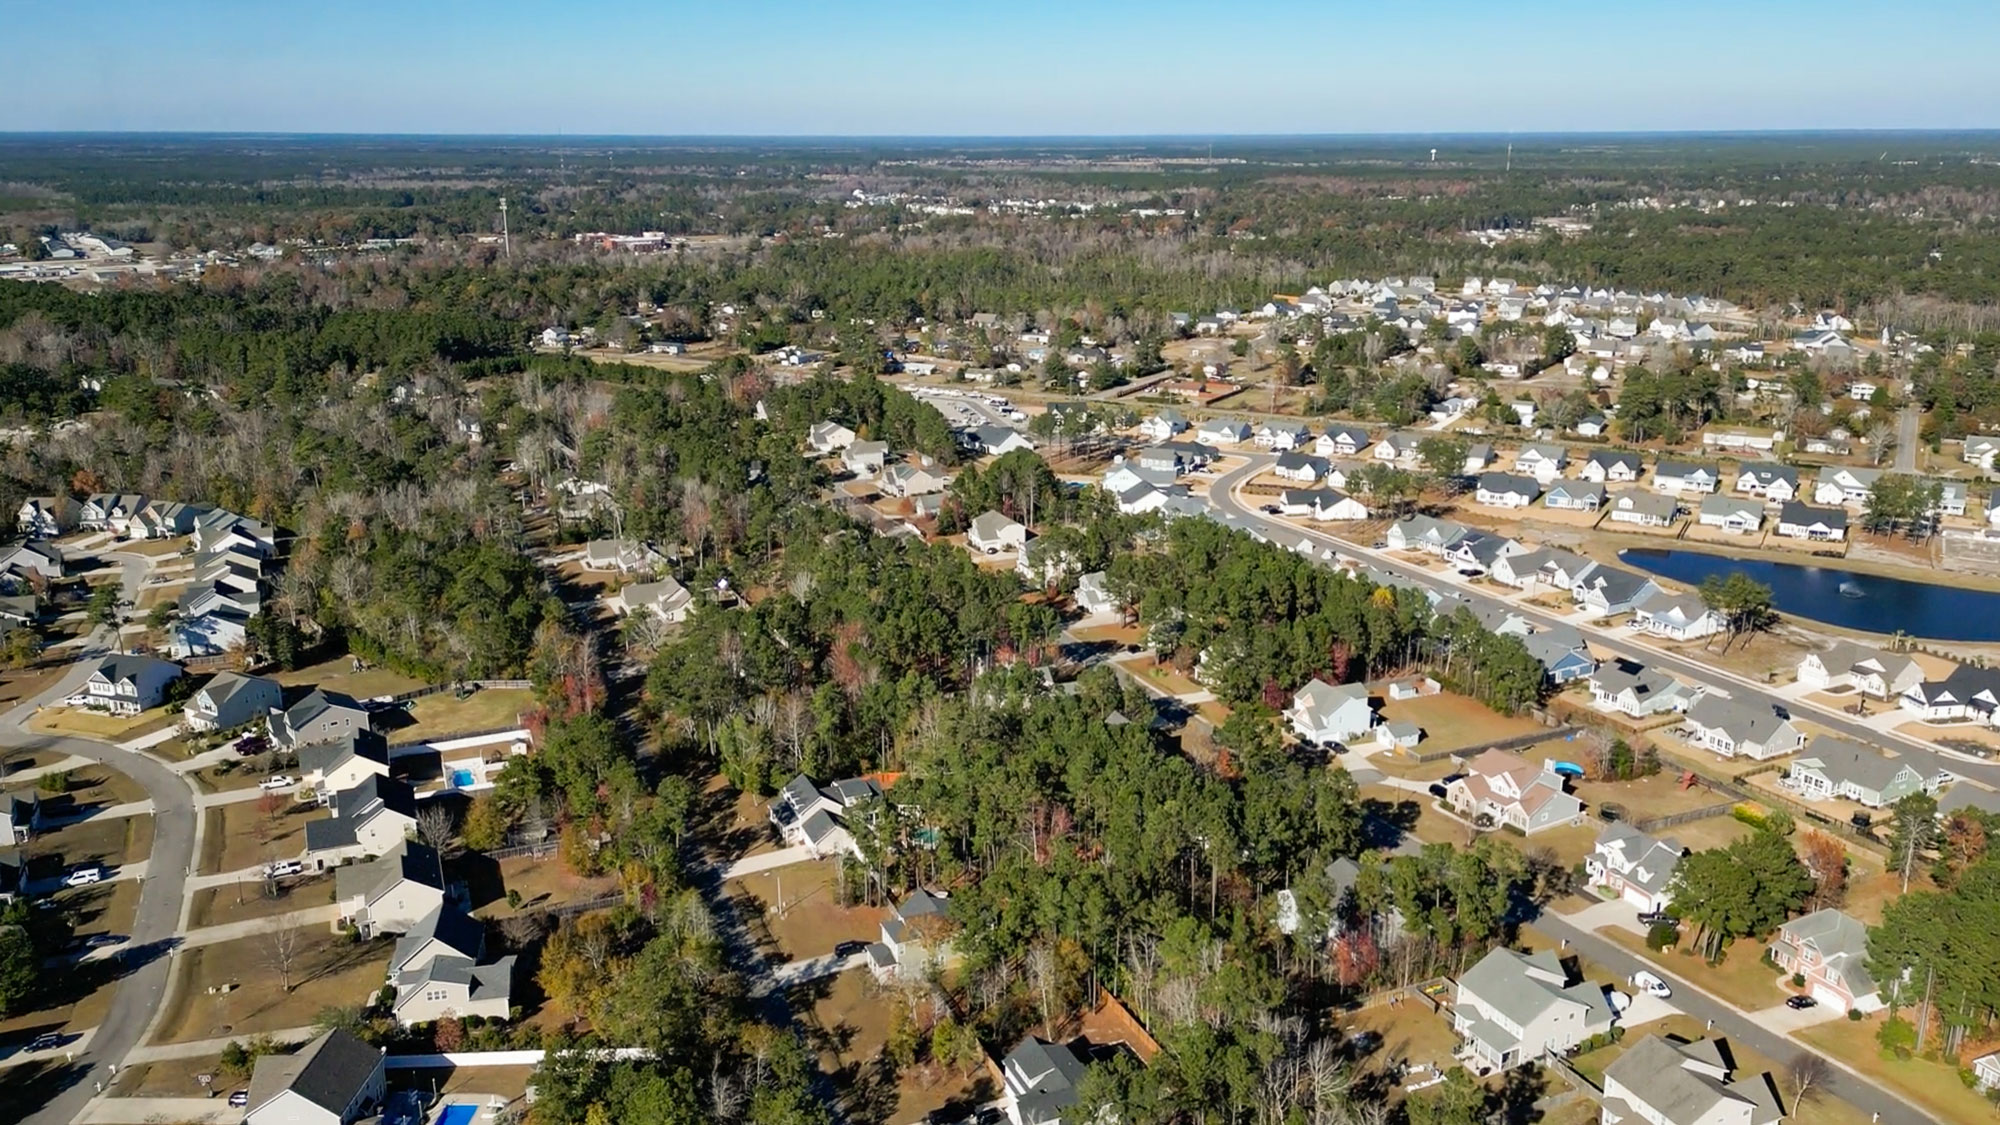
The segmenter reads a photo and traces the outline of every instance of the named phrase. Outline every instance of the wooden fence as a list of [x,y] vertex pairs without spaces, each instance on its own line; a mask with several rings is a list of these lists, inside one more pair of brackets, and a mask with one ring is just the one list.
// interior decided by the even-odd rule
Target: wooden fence
[[1528,747],[1556,738],[1560,738],[1575,731],[1574,727],[1563,725],[1542,731],[1525,734],[1474,746],[1421,752],[1399,751],[1403,758],[1420,763],[1428,763],[1455,757],[1470,758],[1489,750],[1513,750]]
[[1720,803],[1674,814],[1670,814],[1633,821],[1632,828],[1643,833],[1651,834],[1680,825],[1731,814],[1740,802],[1733,799]]

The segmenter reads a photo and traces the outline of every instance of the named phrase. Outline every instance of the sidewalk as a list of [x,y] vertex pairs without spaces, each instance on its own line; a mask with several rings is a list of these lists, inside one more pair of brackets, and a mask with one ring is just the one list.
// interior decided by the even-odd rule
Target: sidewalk
[[77,756],[70,756],[57,761],[7,774],[1,780],[11,784],[18,784],[36,781],[49,774],[72,770],[95,764],[93,760]]
[[306,1042],[318,1032],[312,1025],[274,1031],[178,1043],[140,1046],[133,1049],[127,1056],[127,1065],[131,1065],[177,1059],[198,1058],[219,1054],[231,1042],[241,1043],[250,1038],[267,1037],[280,1044]]
[[96,1032],[95,1027],[68,1034],[74,1037],[56,1049],[29,1053],[24,1050],[25,1043],[9,1049],[5,1055],[0,1057],[0,1069],[17,1065],[55,1060],[61,1061],[72,1055],[83,1052]]
[[186,882],[186,891],[191,898],[196,891],[219,887],[223,887],[243,882],[257,882],[263,879],[265,865],[261,864],[232,871],[209,875],[197,875],[189,877]]
[[[205,809],[233,804],[257,801],[267,791],[254,786],[246,788],[215,793],[205,793],[197,795],[195,801],[197,809]],[[294,790],[281,791],[289,799],[294,798]]]
[[266,918],[254,919],[189,930],[183,935],[179,948],[191,948],[221,943],[274,932],[290,926],[330,926],[340,918],[339,904],[330,904]]
[[45,818],[44,831],[51,831],[81,822],[151,814],[155,811],[151,799],[94,808],[73,816]]
[[[102,885],[143,879],[146,873],[148,860],[139,860],[112,868],[110,874],[98,881],[97,885]],[[26,889],[32,895],[43,895],[52,894],[64,888],[63,876],[34,880],[29,883]]]
[[837,957],[830,954],[820,957],[803,959],[782,965],[751,982],[749,988],[750,995],[762,995],[838,974],[865,965],[868,956],[865,950],[845,957]]

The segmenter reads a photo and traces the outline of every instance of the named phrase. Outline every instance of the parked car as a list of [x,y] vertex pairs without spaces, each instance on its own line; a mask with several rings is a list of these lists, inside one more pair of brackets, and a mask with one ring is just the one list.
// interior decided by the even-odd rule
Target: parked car
[[103,933],[88,936],[83,943],[86,948],[102,948],[122,944],[126,939],[123,935]]
[[1427,788],[1427,792],[1432,796],[1441,800],[1447,798],[1448,794],[1447,788],[1443,784],[1437,783],[1430,783]]
[[864,952],[867,948],[868,943],[858,940],[846,940],[837,944],[833,951],[835,956],[843,958]]
[[249,1099],[249,1092],[246,1088],[232,1092],[229,1096],[226,1103],[233,1108],[242,1108],[247,1107]]
[[55,1048],[61,1045],[63,1041],[62,1033],[50,1032],[41,1034],[35,1038],[24,1049],[29,1052],[48,1050]]
[[259,783],[260,788],[267,791],[290,789],[298,784],[298,779],[285,775],[280,774],[266,778]]
[[303,862],[298,860],[283,860],[268,864],[265,869],[266,877],[275,878],[297,875],[303,872]]
[[1648,971],[1642,970],[1632,975],[1631,982],[1635,987],[1648,994],[1663,999],[1671,997],[1672,991],[1665,981]]
[[1647,926],[1668,925],[1677,924],[1679,920],[1664,910],[1639,913],[1636,920],[1641,924]]
[[1794,995],[1787,998],[1785,1002],[1787,1007],[1796,1010],[1808,1009],[1816,1006],[1817,1001],[1814,997],[1807,995]]
[[105,874],[104,869],[98,865],[86,865],[73,869],[63,880],[63,885],[67,887],[77,887],[101,882]]

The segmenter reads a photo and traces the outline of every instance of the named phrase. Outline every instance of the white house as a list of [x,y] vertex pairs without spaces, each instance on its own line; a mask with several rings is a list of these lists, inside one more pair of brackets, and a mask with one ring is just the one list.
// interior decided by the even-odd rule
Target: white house
[[1735,491],[1777,504],[1798,499],[1800,480],[1798,469],[1773,462],[1745,462],[1739,469],[1735,485]]
[[1610,1032],[1614,1018],[1602,986],[1584,982],[1572,983],[1557,953],[1549,949],[1529,956],[1498,946],[1459,977],[1451,1015],[1453,1027],[1483,1070],[1503,1070],[1551,1055],[1561,1056],[1590,1038]]
[[1079,576],[1075,594],[1076,605],[1087,614],[1094,615],[1113,613],[1122,609],[1122,605],[1108,588],[1108,575],[1103,571],[1093,571]]
[[1627,523],[1647,527],[1670,527],[1679,516],[1679,507],[1673,495],[1628,490],[1610,496],[1608,520],[1615,523]]
[[1639,453],[1631,451],[1607,450],[1594,450],[1588,457],[1578,473],[1580,479],[1602,483],[1631,483],[1637,481],[1643,472],[1643,462]]
[[883,471],[888,455],[888,444],[883,441],[857,441],[850,442],[841,455],[842,464],[847,471],[859,478],[871,478]]
[[1251,435],[1250,427],[1240,419],[1220,418],[1201,423],[1196,433],[1196,440],[1204,444],[1217,445],[1235,445],[1250,439]]
[[1462,817],[1471,821],[1484,815],[1496,826],[1507,825],[1529,835],[1542,830],[1577,822],[1582,814],[1582,803],[1566,790],[1562,777],[1546,762],[1537,767],[1516,753],[1496,749],[1483,752],[1466,763],[1463,773],[1447,785],[1445,800]]
[[1719,473],[1715,468],[1700,464],[1662,459],[1656,465],[1652,487],[1657,491],[1668,495],[1705,494],[1715,492],[1719,484]]
[[1810,652],[1797,665],[1797,680],[1816,691],[1854,690],[1877,699],[1895,699],[1923,682],[1924,674],[1920,665],[1907,655],[1891,653],[1856,643],[1843,641],[1836,643],[1824,653]]
[[1315,452],[1324,457],[1354,457],[1373,443],[1368,431],[1356,426],[1330,426],[1315,442]]
[[599,539],[586,542],[581,562],[582,567],[587,570],[602,572],[606,571],[631,572],[653,568],[665,564],[665,558],[646,544],[628,539]]
[[1723,631],[1727,624],[1720,613],[1708,607],[1698,594],[1673,595],[1663,591],[1654,594],[1638,604],[1634,611],[1633,626],[1648,634],[1678,641],[1698,639]]
[[604,599],[606,606],[619,616],[626,616],[646,611],[666,623],[678,623],[686,620],[693,608],[693,597],[683,585],[669,575],[658,582],[631,583]]
[[333,814],[330,818],[311,821],[305,825],[305,862],[310,870],[324,871],[355,859],[384,854],[411,835],[416,825],[415,793],[407,782],[372,772],[353,785],[334,794],[328,805]]
[[1171,440],[1188,429],[1189,425],[1184,415],[1172,408],[1164,408],[1140,423],[1139,430],[1140,434],[1152,442],[1163,442]]
[[1866,504],[1876,483],[1886,472],[1876,469],[1841,466],[1830,467],[1819,474],[1812,495],[1814,503],[1822,505],[1844,505],[1859,508]]
[[1782,1102],[1767,1073],[1736,1078],[1731,1058],[1711,1040],[1684,1042],[1651,1035],[1626,1050],[1604,1070],[1599,1122],[1603,1125],[1777,1125],[1785,1116]]
[[973,519],[967,533],[967,545],[975,554],[996,555],[1019,551],[1025,546],[1028,534],[1026,527],[996,511],[988,511]]
[[1691,742],[1724,757],[1746,757],[1760,761],[1796,752],[1804,745],[1805,735],[1769,705],[1737,700],[1712,692],[1703,692],[1686,711],[1686,718]]
[[17,513],[17,531],[29,539],[53,539],[76,529],[81,515],[81,507],[75,499],[67,495],[33,497],[25,500]]
[[1817,508],[1793,500],[1782,505],[1775,530],[1778,535],[1799,540],[1835,542],[1844,540],[1847,534],[1848,520],[1846,512],[1838,508]]
[[[2000,455],[2000,438],[1985,436],[1969,436],[1963,441],[1962,458],[1965,462],[1979,466],[1983,470],[1990,472],[1994,469],[1996,455]],[[24,522],[23,533],[36,534],[31,532],[26,532]]]
[[161,704],[167,685],[184,674],[179,665],[152,657],[117,654],[101,658],[80,690],[65,701],[70,705],[105,710],[121,715],[135,715]]
[[1545,485],[1559,477],[1567,463],[1567,451],[1559,445],[1540,443],[1530,443],[1521,448],[1514,461],[1514,471],[1531,476],[1539,482]]
[[829,420],[813,425],[808,432],[808,444],[813,452],[824,455],[835,453],[846,448],[856,440],[857,435],[852,429],[837,422]]
[[1735,534],[1751,534],[1761,530],[1765,512],[1763,504],[1755,499],[1744,499],[1717,494],[1704,497],[1698,507],[1698,522],[1700,526],[1713,527]]
[[404,933],[445,902],[445,885],[441,859],[435,849],[414,840],[404,840],[383,855],[365,863],[343,866],[335,869],[335,899],[341,921],[350,924],[365,937]]
[[1623,660],[1615,660],[1598,667],[1589,680],[1593,706],[1605,711],[1613,711],[1640,719],[1667,712],[1684,710],[1692,701],[1690,692],[1682,683],[1664,671]]
[[1292,450],[1297,447],[1307,439],[1307,428],[1303,423],[1280,420],[1261,423],[1254,432],[1253,442],[1261,447],[1278,451]]
[[1873,748],[1829,735],[1815,737],[1791,767],[1789,781],[1801,794],[1811,800],[1846,799],[1870,808],[1885,808],[1914,793],[1936,790],[1937,777],[1927,777],[1904,758],[1890,756]]
[[1335,685],[1315,678],[1296,693],[1287,717],[1294,732],[1305,742],[1324,745],[1348,742],[1369,731],[1375,722],[1367,688],[1362,684]]
[[342,1028],[326,1031],[292,1054],[272,1053],[259,1056],[254,1064],[243,1121],[244,1125],[348,1125],[375,1114],[386,1098],[385,1054]]
[[1618,898],[1644,913],[1663,911],[1671,901],[1670,887],[1673,874],[1686,852],[1684,847],[1672,839],[1656,839],[1622,822],[1614,822],[1603,829],[1585,863],[1586,874],[1592,885],[1611,889]]
[[1532,477],[1508,473],[1490,472],[1481,475],[1476,486],[1475,499],[1480,505],[1508,508],[1523,508],[1531,505],[1541,493],[1540,483]]
[[817,858],[843,853],[859,858],[861,852],[846,824],[855,807],[880,799],[883,795],[882,785],[870,778],[853,778],[837,781],[825,788],[819,787],[802,773],[786,785],[768,807],[768,816],[788,845],[806,845]]

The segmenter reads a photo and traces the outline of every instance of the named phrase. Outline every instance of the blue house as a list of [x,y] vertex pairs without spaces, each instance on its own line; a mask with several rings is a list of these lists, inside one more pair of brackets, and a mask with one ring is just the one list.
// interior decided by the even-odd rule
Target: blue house
[[1581,633],[1573,627],[1558,626],[1549,629],[1541,630],[1522,638],[1523,645],[1544,666],[1552,683],[1559,685],[1590,676],[1597,669],[1597,661],[1590,653]]

